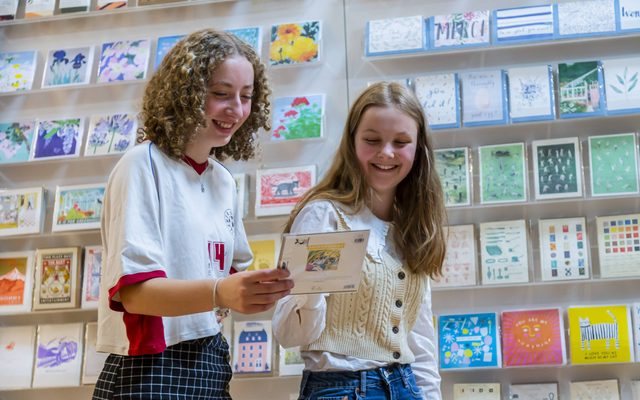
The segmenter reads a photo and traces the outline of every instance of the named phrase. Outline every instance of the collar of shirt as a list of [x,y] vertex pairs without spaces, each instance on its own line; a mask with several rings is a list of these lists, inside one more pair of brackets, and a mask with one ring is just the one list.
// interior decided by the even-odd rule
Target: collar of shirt
[[394,247],[387,243],[387,238],[391,229],[391,223],[383,221],[377,217],[365,205],[358,213],[354,213],[352,209],[346,205],[334,203],[340,215],[344,220],[348,228],[352,230],[370,230],[370,235],[367,246],[367,253],[377,262],[382,262],[382,251],[388,251]]

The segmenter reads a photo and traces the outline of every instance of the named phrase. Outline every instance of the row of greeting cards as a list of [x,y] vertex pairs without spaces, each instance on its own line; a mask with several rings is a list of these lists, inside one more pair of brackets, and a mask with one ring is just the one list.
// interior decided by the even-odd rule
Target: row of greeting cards
[[[273,25],[270,34],[269,62],[271,66],[289,65],[293,66],[317,63],[320,59],[321,21],[305,21]],[[103,83],[142,80],[146,79],[150,55],[152,51],[152,41],[146,38],[129,40],[120,40],[103,43],[98,47],[99,55],[95,83]],[[50,49],[44,67],[41,88],[86,85],[90,83],[94,60],[94,46],[66,47]],[[32,90],[39,53],[35,50],[23,51],[0,52],[0,93]],[[261,53],[262,27],[244,27],[225,30],[235,35],[253,47],[257,53]],[[184,35],[158,37],[155,51],[154,70],[156,70],[167,53]]]
[[436,52],[441,50],[517,43],[603,35],[613,35],[640,31],[640,2],[636,0],[586,0],[580,1],[562,2],[492,10],[476,10],[433,16],[425,18],[420,15],[367,21],[365,36],[365,56],[381,56],[411,53]]
[[[618,379],[605,379],[601,380],[579,381],[571,381],[569,384],[570,400],[621,400],[620,391],[620,385]],[[551,383],[509,384],[508,391],[508,400],[554,400],[559,399],[558,382]],[[501,383],[455,383],[453,387],[453,400],[501,400]],[[634,380],[630,382],[632,396],[634,400],[640,399],[640,380]]]

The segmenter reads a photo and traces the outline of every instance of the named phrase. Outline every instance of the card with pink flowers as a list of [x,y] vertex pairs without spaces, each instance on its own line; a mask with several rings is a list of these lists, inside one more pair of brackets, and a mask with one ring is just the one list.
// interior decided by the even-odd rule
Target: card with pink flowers
[[299,139],[306,139],[319,138],[323,136],[324,114],[325,105],[324,107],[325,97],[323,93],[316,95],[294,96],[276,98],[274,102],[273,111],[272,130],[270,139],[273,141],[285,141]]
[[141,80],[146,78],[148,64],[150,51],[150,41],[147,39],[139,39],[135,40],[123,40],[103,43],[101,47],[101,52],[99,61],[97,83],[102,83],[118,81],[122,81]]

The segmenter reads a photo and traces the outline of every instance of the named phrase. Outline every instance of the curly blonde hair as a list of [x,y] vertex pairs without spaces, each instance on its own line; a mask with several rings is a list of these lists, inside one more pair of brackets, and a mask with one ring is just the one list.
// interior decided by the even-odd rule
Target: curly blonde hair
[[324,177],[318,184],[308,191],[294,209],[284,231],[289,232],[298,213],[310,201],[320,199],[335,201],[350,206],[357,212],[370,201],[371,192],[359,163],[355,148],[355,134],[365,112],[372,107],[392,107],[413,119],[418,127],[416,155],[411,170],[397,187],[392,212],[392,220],[396,228],[394,239],[396,244],[403,254],[410,270],[419,273],[425,273],[434,278],[441,275],[446,243],[444,228],[447,219],[443,193],[434,162],[433,146],[427,133],[426,120],[423,109],[415,96],[406,86],[397,83],[379,82],[370,86],[359,96],[351,107],[340,144],[332,164]]
[[271,93],[265,72],[265,68],[255,51],[247,44],[232,34],[211,29],[205,29],[190,34],[178,42],[168,53],[146,87],[140,116],[141,126],[138,130],[137,141],[149,140],[153,142],[170,157],[177,159],[183,157],[186,146],[195,136],[198,130],[206,126],[204,107],[211,77],[216,69],[227,59],[236,55],[244,57],[252,64],[254,73],[254,89],[252,97],[250,116],[232,137],[227,145],[211,149],[211,153],[218,161],[231,157],[235,160],[248,160],[254,156],[256,133],[260,127],[270,131],[270,104],[267,98]]

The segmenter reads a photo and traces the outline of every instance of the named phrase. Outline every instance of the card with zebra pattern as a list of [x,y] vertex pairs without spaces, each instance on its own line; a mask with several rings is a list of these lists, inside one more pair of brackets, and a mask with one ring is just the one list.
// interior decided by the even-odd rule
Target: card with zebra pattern
[[569,324],[569,341],[571,360],[571,364],[593,364],[634,362],[634,357],[632,346],[632,332],[630,312],[628,305],[604,305],[600,306],[574,306],[567,309]]

